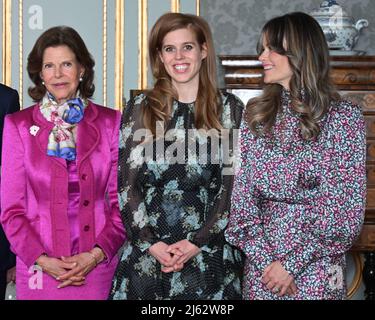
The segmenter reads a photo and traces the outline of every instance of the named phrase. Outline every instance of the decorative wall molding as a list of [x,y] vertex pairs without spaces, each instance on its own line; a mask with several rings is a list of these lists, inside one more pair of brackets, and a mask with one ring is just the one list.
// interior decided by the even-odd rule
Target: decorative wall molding
[[180,12],[180,0],[171,0],[171,11],[174,12]]
[[123,104],[123,99],[124,93],[123,95],[124,81],[124,4],[123,0],[116,0],[116,24],[115,37],[116,41],[115,62],[115,104],[116,108],[121,108]]
[[2,83],[9,86],[11,85],[11,36],[12,32],[11,27],[11,10],[12,0],[3,0],[2,15],[3,13],[3,20],[2,33],[3,31],[2,40],[2,64],[3,68],[2,73]]
[[[85,23],[80,31],[78,20],[70,20],[60,16],[56,20],[56,24],[65,24],[77,27],[79,32],[83,31],[86,40],[96,36],[98,31],[103,34],[99,42],[95,42],[94,48],[89,44],[89,50],[93,52],[96,62],[96,86],[95,99],[104,105],[110,105],[116,108],[121,109],[128,94],[129,87],[136,89],[146,89],[151,82],[148,67],[147,45],[150,22],[155,20],[155,12],[149,12],[151,5],[149,0],[139,0],[135,2],[127,2],[130,0],[97,0],[92,2],[93,10],[87,12]],[[34,36],[53,25],[51,14],[55,0],[46,3],[42,1],[18,0],[2,0],[3,21],[2,61],[2,82],[17,89],[19,93],[21,106],[29,105],[31,101],[27,94],[27,88],[29,81],[26,71],[26,58]],[[166,2],[160,14],[169,10],[175,12],[186,12],[200,14],[201,0],[171,0]],[[33,20],[35,28],[30,27],[30,21],[35,13],[29,12],[32,7],[40,7],[41,13],[41,21]],[[132,69],[131,81],[125,84],[125,72],[127,61],[132,61],[135,70]],[[130,19],[125,17],[125,3],[137,14],[138,19]],[[87,35],[87,21],[95,23],[94,27],[97,33]],[[87,1],[77,8],[85,13]],[[137,30],[138,23],[138,29],[133,36],[129,34],[126,28]],[[139,47],[134,51],[129,49],[130,45],[138,43],[133,47]],[[125,30],[127,36],[132,38],[125,39]],[[125,46],[125,40],[129,41]],[[134,58],[138,63],[134,63]]]
[[[12,60],[12,13],[18,5],[18,16],[16,15],[18,22],[18,62],[19,66],[18,83],[18,91],[20,99],[21,109],[24,104],[24,74],[25,70],[24,61],[25,54],[24,49],[24,35],[25,1],[19,0],[17,2],[10,0],[3,0],[3,72],[3,83],[9,86],[12,86],[12,63],[16,62]],[[102,0],[102,4],[101,4],[103,12],[102,20],[103,36],[102,43],[103,67],[103,80],[101,85],[103,92],[102,101],[105,106],[107,103],[107,76],[108,78],[107,69],[107,22],[108,8],[107,0]],[[123,63],[120,63],[120,59],[116,59],[115,65],[123,68]],[[116,86],[117,87],[123,86],[123,80],[122,83],[120,78]],[[121,44],[120,51],[123,47],[123,44]],[[117,2],[121,3],[124,1],[119,1]]]
[[19,86],[18,90],[21,108],[23,108],[23,0],[19,0],[19,4],[18,2],[19,8],[18,12],[19,28]]
[[[103,60],[103,81],[102,85],[103,95],[103,105],[107,105],[107,0],[103,0],[103,46],[102,50]],[[116,106],[118,106],[117,103]]]
[[147,76],[147,49],[148,35],[147,37],[148,31],[148,0],[139,0],[139,17],[138,24],[139,22],[138,32],[139,52],[138,63],[139,67],[138,78],[138,89],[146,89],[148,81]]

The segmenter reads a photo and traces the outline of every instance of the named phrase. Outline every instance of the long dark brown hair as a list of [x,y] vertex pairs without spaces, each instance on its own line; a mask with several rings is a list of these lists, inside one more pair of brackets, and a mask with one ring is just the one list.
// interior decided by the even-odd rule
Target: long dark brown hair
[[[318,136],[320,132],[318,121],[327,113],[331,101],[340,98],[330,78],[329,49],[323,31],[315,19],[307,14],[300,12],[295,12],[274,18],[266,23],[262,30],[258,45],[258,53],[262,54],[264,42],[271,50],[287,57],[293,74],[289,86],[292,109],[299,115],[302,138],[309,141]],[[246,108],[245,118],[254,134],[259,135],[271,130],[275,122],[276,116],[279,111],[281,102],[282,86],[278,84],[264,84],[263,94],[249,101]]]
[[96,89],[93,83],[94,77],[94,67],[95,63],[83,40],[80,36],[77,31],[70,27],[66,26],[56,26],[45,31],[37,40],[28,57],[27,70],[30,78],[35,85],[34,87],[30,87],[28,90],[29,95],[35,101],[40,101],[44,96],[46,92],[46,89],[42,82],[40,75],[43,63],[43,56],[46,49],[50,47],[65,46],[69,47],[75,55],[78,62],[85,70],[81,81],[78,88],[80,91],[80,95],[84,98],[90,98]]
[[171,78],[168,74],[160,58],[160,53],[164,38],[169,32],[186,28],[192,31],[195,36],[197,41],[201,48],[205,45],[207,50],[207,57],[202,60],[202,64],[199,73],[199,87],[197,97],[195,104],[195,128],[220,129],[221,127],[219,118],[221,113],[222,107],[220,96],[217,88],[216,71],[216,59],[211,32],[208,23],[202,18],[191,14],[173,13],[166,13],[159,18],[151,30],[148,44],[150,64],[155,81],[154,88],[146,93],[148,97],[148,103],[143,106],[143,119],[145,127],[155,134],[155,125],[157,121],[168,122],[171,113],[173,101],[178,99],[178,94],[176,89],[172,84]]

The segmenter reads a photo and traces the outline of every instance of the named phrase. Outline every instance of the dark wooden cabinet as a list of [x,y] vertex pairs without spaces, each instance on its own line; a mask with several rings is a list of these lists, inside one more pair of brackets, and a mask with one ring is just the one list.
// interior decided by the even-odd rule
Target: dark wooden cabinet
[[[365,257],[365,262],[362,275],[366,287],[365,292],[366,299],[371,300],[375,300],[375,56],[331,56],[332,71],[331,75],[342,96],[362,106],[366,122],[367,134],[367,195],[365,217],[365,222],[359,238],[352,248],[352,252],[357,253],[364,253]],[[225,83],[226,89],[239,96],[245,104],[251,98],[257,95],[261,92],[261,86],[263,74],[263,68],[256,56],[219,56],[220,61],[225,73]],[[360,282],[360,275],[355,281]]]

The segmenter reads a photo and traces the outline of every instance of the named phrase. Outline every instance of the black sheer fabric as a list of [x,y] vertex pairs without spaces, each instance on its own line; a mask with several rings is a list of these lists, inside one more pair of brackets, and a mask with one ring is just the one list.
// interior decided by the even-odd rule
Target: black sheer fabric
[[[242,254],[225,241],[224,232],[228,219],[233,179],[232,164],[235,129],[239,128],[243,107],[242,102],[232,94],[223,93],[221,98],[223,102],[222,123],[224,129],[220,140],[212,131],[208,136],[203,132],[194,131],[194,104],[186,104],[176,101],[173,105],[172,116],[165,129],[167,133],[165,140],[155,140],[145,136],[141,114],[141,103],[147,103],[147,96],[139,95],[129,102],[122,119],[120,138],[119,171],[119,198],[122,217],[127,232],[128,240],[123,249],[120,262],[114,278],[110,299],[241,299]],[[180,272],[165,273],[161,272],[161,265],[147,250],[150,246],[159,241],[171,244],[186,238],[200,248],[202,252],[188,262]]]

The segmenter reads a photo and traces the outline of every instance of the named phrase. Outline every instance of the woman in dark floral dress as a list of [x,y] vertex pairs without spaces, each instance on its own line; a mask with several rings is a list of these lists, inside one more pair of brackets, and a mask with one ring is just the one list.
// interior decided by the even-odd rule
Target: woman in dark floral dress
[[243,106],[240,100],[231,94],[217,91],[215,56],[211,33],[207,24],[201,17],[175,13],[168,13],[160,17],[151,31],[149,44],[150,62],[156,82],[153,89],[136,97],[128,103],[122,119],[120,143],[119,194],[121,212],[129,241],[125,244],[114,280],[110,299],[241,299],[242,255],[225,241],[224,234],[229,212],[233,178],[233,165],[236,128],[240,125]]
[[365,194],[365,126],[360,107],[348,101],[341,100],[329,79],[329,57],[327,44],[321,28],[313,18],[303,13],[294,13],[271,19],[262,30],[259,59],[264,67],[264,94],[248,103],[241,127],[240,146],[242,165],[236,176],[233,191],[230,220],[226,233],[227,240],[245,252],[246,256],[243,299],[342,299],[346,297],[345,274],[345,255],[360,232],[364,216]]

